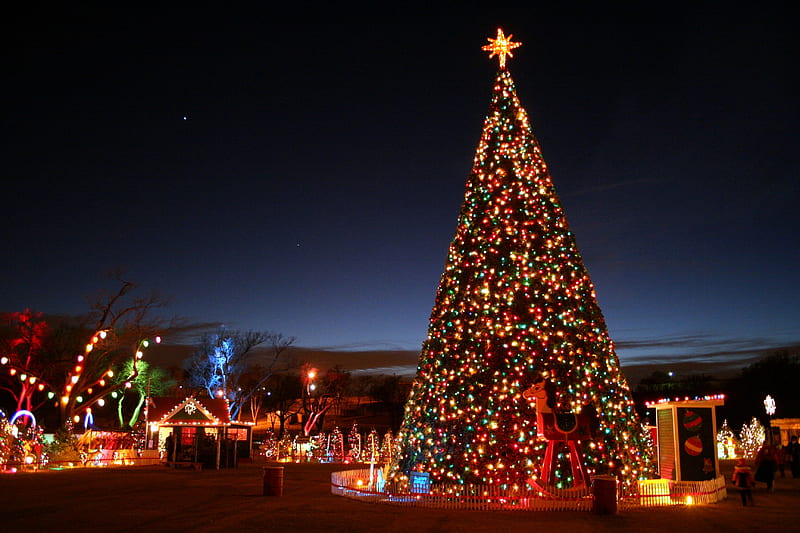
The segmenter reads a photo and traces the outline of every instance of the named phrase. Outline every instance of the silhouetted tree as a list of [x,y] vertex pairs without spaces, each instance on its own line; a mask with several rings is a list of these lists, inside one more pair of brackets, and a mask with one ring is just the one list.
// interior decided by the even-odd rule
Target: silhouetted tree
[[286,423],[291,417],[302,412],[302,406],[303,384],[299,375],[294,373],[272,375],[263,386],[264,390],[260,396],[263,400],[263,410],[273,414],[278,420],[279,426],[277,438],[283,437]]
[[402,387],[401,379],[398,375],[387,376],[383,375],[375,378],[369,392],[370,396],[379,401],[384,411],[388,414],[390,427],[394,431],[398,430],[402,419],[403,409],[406,402],[409,389]]
[[655,401],[665,398],[683,398],[688,397],[692,398],[723,393],[723,384],[708,374],[691,374],[684,376],[677,376],[660,370],[656,370],[642,379],[632,394],[640,416],[646,419],[648,423],[655,423],[655,421],[649,418],[646,406],[646,402]]
[[738,427],[756,416],[765,426],[768,419],[764,406],[765,395],[771,395],[776,401],[776,418],[800,416],[800,349],[778,351],[767,355],[744,368],[738,376],[729,381],[727,386],[725,412],[733,427]]
[[316,430],[323,427],[325,414],[333,407],[341,402],[343,395],[347,388],[350,374],[337,367],[328,370],[321,377],[318,370],[307,364],[301,370],[301,378],[303,385],[303,393],[302,400],[305,419],[303,430],[305,436],[309,436]]

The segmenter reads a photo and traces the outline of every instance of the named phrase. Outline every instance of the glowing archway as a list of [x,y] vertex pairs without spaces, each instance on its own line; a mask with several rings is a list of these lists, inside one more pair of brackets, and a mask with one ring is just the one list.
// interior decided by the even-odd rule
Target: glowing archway
[[37,425],[36,419],[32,412],[28,410],[18,410],[12,417],[9,422],[12,426],[18,418],[22,416],[28,416],[32,422],[32,427]]

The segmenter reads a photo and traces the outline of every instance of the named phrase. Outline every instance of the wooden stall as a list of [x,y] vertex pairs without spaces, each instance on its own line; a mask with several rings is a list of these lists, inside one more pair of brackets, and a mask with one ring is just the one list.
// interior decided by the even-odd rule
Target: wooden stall
[[658,465],[661,478],[677,481],[702,481],[717,478],[719,470],[716,441],[717,428],[715,407],[725,403],[722,395],[689,400],[690,399],[648,403],[647,408],[656,408],[656,422],[658,434]]
[[241,458],[251,459],[252,442],[252,423],[235,421],[230,420],[228,400],[220,399],[197,398],[191,396],[183,399],[171,397],[153,397],[148,400],[147,417],[149,439],[160,452],[162,463],[172,467],[192,467],[196,469],[236,467]]

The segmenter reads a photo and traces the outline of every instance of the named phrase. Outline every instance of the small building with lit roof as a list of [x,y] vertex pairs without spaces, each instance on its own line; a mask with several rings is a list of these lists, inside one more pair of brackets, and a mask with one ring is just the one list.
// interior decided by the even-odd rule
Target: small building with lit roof
[[213,398],[199,398],[190,396],[183,399],[172,397],[149,397],[146,414],[148,431],[147,440],[148,448],[158,448],[162,462],[170,466],[189,465],[216,469],[236,466],[241,458],[251,459],[253,423],[236,421],[231,421],[228,400]]

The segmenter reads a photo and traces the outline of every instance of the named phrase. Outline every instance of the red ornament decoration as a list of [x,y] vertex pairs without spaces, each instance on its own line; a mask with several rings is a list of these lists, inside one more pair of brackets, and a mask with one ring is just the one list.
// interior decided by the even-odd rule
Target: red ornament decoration
[[698,432],[702,427],[703,422],[702,417],[695,412],[690,410],[687,410],[684,415],[682,422],[685,428],[689,431],[694,432]]
[[695,435],[696,436],[689,437],[684,443],[684,448],[687,454],[694,456],[699,456],[703,451],[703,445],[702,441],[699,436]]

